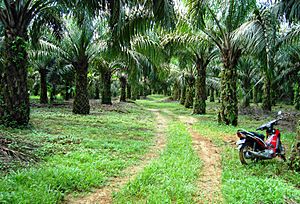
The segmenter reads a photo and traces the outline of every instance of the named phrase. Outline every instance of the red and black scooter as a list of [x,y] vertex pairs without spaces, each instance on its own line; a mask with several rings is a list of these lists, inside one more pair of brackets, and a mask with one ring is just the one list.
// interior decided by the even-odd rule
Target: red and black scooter
[[[237,136],[241,139],[236,143],[239,150],[239,157],[242,164],[248,164],[249,162],[268,159],[272,159],[278,156],[286,161],[285,155],[285,151],[280,139],[280,131],[274,128],[282,118],[273,120],[263,125],[256,129],[261,131],[266,130],[267,139],[265,142],[265,136],[261,134],[254,132],[249,132],[245,130],[237,130]],[[277,114],[281,115],[281,111]]]

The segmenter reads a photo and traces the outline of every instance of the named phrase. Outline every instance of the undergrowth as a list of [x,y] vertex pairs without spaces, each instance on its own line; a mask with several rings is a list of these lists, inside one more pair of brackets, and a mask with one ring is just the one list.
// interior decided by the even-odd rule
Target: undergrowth
[[1,128],[1,134],[6,135],[11,135],[29,143],[39,145],[33,150],[35,157],[39,158],[39,162],[31,162],[15,164],[9,163],[2,170],[2,176],[0,179],[0,199],[1,203],[56,203],[62,200],[66,194],[74,192],[84,192],[88,191],[93,187],[99,187],[105,185],[109,177],[117,176],[124,168],[137,162],[152,143],[154,124],[153,115],[134,105],[128,105],[123,113],[119,113],[111,111],[97,110],[93,110],[91,115],[85,116],[72,115],[71,110],[64,108],[33,108],[31,116],[31,128],[27,129],[9,129]]

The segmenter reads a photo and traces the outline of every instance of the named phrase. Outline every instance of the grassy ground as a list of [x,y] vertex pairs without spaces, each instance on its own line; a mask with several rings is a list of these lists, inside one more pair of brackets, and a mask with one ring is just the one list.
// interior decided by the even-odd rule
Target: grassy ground
[[[223,151],[222,156],[222,191],[224,198],[227,203],[284,203],[289,201],[300,202],[300,177],[299,173],[294,172],[288,169],[287,163],[285,163],[279,159],[275,159],[270,161],[264,161],[246,166],[241,166],[238,156],[238,150],[229,143],[224,142],[222,136],[235,135],[237,128],[218,125],[217,122],[201,120],[193,127],[204,136],[211,138]],[[285,144],[288,149],[290,149],[294,140],[294,133],[288,133],[283,135],[283,144]],[[256,126],[249,127],[251,122],[246,120],[239,126],[255,129]]]
[[70,109],[62,108],[33,108],[31,116],[31,128],[27,129],[10,129],[0,128],[0,134],[8,138],[18,138],[19,143],[10,144],[10,148],[26,151],[26,144],[31,144],[34,150],[28,151],[35,155],[34,159],[40,161],[36,163],[28,162],[0,163],[2,175],[0,179],[0,199],[1,203],[55,203],[62,199],[65,195],[71,192],[82,192],[87,191],[93,187],[103,186],[109,177],[117,176],[122,169],[138,161],[152,143],[154,124],[155,122],[151,113],[145,114],[145,111],[134,105],[125,105],[123,113],[113,111],[95,110],[88,116],[77,116],[72,114]]
[[[184,108],[176,102],[171,102],[160,96],[152,96],[147,100],[138,101],[137,106],[128,104],[114,110],[95,109],[90,116],[77,116],[72,114],[70,108],[55,107],[51,108],[33,108],[31,116],[31,127],[27,129],[8,129],[0,126],[0,139],[4,137],[14,142],[10,143],[9,147],[17,151],[21,151],[29,160],[25,162],[6,162],[0,159],[0,203],[55,203],[61,201],[66,194],[87,192],[94,188],[106,185],[109,178],[119,175],[121,171],[128,166],[136,164],[152,143],[152,139],[155,133],[155,120],[153,115],[143,108],[152,108],[166,110],[172,113],[167,131],[168,141],[166,149],[161,153],[160,157],[152,163],[135,179],[114,195],[114,202],[119,203],[134,203],[138,202],[157,203],[192,203],[196,192],[195,181],[201,167],[201,163],[192,148],[190,136],[185,126],[176,119],[175,115],[190,115],[191,110]],[[241,165],[238,158],[238,151],[231,141],[237,139],[235,135],[237,128],[243,128],[253,130],[258,126],[274,117],[275,112],[270,115],[239,115],[239,127],[226,126],[217,124],[218,103],[207,103],[208,114],[201,116],[194,116],[200,121],[192,127],[203,136],[210,138],[222,151],[222,192],[225,203],[300,203],[300,174],[288,169],[288,164],[276,159],[245,166]],[[290,128],[283,128],[282,140],[287,150],[288,157],[295,138],[295,133],[289,132]],[[274,109],[291,109],[284,106],[278,106]],[[171,116],[166,111],[166,116]]]
[[169,125],[167,134],[168,138],[167,146],[161,155],[159,159],[155,161],[147,167],[144,170],[135,180],[131,182],[115,195],[114,200],[115,203],[193,203],[193,196],[197,191],[195,183],[198,177],[200,168],[200,161],[192,146],[191,138],[185,126],[181,123],[172,121]]
[[[288,169],[288,165],[279,159],[259,162],[248,166],[241,165],[238,156],[238,151],[232,142],[238,139],[235,135],[237,130],[241,128],[247,129],[252,131],[262,124],[274,118],[278,110],[288,111],[292,108],[282,105],[275,107],[274,112],[269,115],[254,115],[254,118],[248,115],[239,115],[239,126],[235,127],[222,125],[217,124],[217,114],[218,104],[214,103],[207,103],[208,114],[201,116],[194,116],[200,121],[192,127],[203,136],[209,138],[222,149],[222,193],[224,198],[224,202],[229,203],[300,203],[300,174]],[[282,130],[282,140],[287,150],[287,157],[289,157],[292,148],[295,141],[296,134],[293,132],[289,132],[290,128],[286,128],[285,124],[280,127]],[[189,115],[191,111],[184,108],[177,103],[164,103],[165,100],[161,99],[162,103],[156,105],[161,108],[166,109],[177,115],[185,114]],[[142,104],[146,106],[155,106],[155,104],[145,100]]]

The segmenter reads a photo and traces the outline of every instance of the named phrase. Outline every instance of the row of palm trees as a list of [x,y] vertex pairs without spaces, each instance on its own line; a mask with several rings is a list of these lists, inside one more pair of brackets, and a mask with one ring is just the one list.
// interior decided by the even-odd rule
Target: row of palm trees
[[[1,102],[0,115],[1,123],[11,126],[28,125],[30,112],[28,88],[27,84],[29,61],[39,58],[44,63],[40,68],[41,80],[45,81],[45,67],[50,66],[71,67],[75,70],[76,92],[72,111],[77,114],[88,114],[90,110],[87,92],[87,74],[91,64],[97,66],[102,78],[103,86],[103,92],[102,103],[111,104],[110,87],[112,74],[116,70],[124,67],[132,69],[128,72],[137,72],[133,71],[140,66],[140,60],[151,61],[146,57],[133,49],[132,38],[138,34],[142,34],[161,25],[165,27],[171,26],[172,10],[172,1],[164,0],[139,2],[141,1],[118,1],[104,0],[100,1],[88,0],[77,1],[53,0],[6,0],[1,1],[0,20],[3,27],[2,55],[1,94],[3,98]],[[46,102],[46,92],[44,87],[41,99]],[[50,33],[54,33],[53,37]]]
[[[219,114],[219,120],[227,124],[237,125],[238,119],[238,101],[237,90],[242,90],[243,95],[242,106],[247,108],[250,104],[250,96],[253,95],[254,102],[257,103],[260,90],[262,90],[262,109],[266,111],[271,111],[272,106],[276,104],[276,98],[282,98],[287,97],[295,99],[295,107],[299,110],[299,89],[298,83],[299,79],[298,52],[292,47],[299,47],[298,41],[289,41],[290,36],[297,37],[297,28],[288,34],[280,29],[282,25],[287,25],[282,18],[283,14],[287,15],[285,5],[291,6],[285,2],[272,5],[263,5],[259,4],[255,1],[226,1],[220,2],[208,1],[204,2],[200,1],[189,1],[187,5],[188,10],[186,15],[182,16],[178,24],[176,32],[170,34],[165,41],[166,45],[173,45],[173,48],[181,50],[173,53],[179,57],[178,59],[184,61],[178,63],[188,65],[180,68],[186,69],[186,77],[182,77],[181,73],[178,75],[181,80],[184,79],[185,83],[177,82],[174,85],[174,98],[177,99],[181,95],[180,102],[189,108],[193,103],[193,112],[197,114],[205,113],[205,101],[207,97],[208,90],[214,90],[205,86],[216,77],[220,76],[219,86],[221,102],[221,108]],[[206,71],[207,67],[212,70],[216,65],[220,67],[215,75],[207,76]],[[195,103],[191,102],[193,92],[195,88]],[[192,66],[194,67],[194,71],[190,71]],[[187,55],[191,60],[185,59]],[[180,87],[181,91],[175,91]],[[237,84],[238,79],[242,82]],[[293,88],[295,86],[295,95]],[[196,83],[193,82],[195,77]]]

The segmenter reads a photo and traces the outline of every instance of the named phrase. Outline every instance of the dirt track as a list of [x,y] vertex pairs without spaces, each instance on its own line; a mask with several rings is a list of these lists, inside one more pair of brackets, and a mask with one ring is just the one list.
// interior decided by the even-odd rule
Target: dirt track
[[159,156],[159,154],[164,148],[166,144],[166,137],[165,132],[167,128],[167,119],[158,112],[160,111],[153,109],[150,110],[156,115],[157,121],[157,131],[154,144],[155,145],[151,146],[149,152],[143,156],[142,160],[139,164],[135,166],[131,166],[127,168],[122,172],[120,177],[113,178],[109,181],[109,185],[105,186],[86,196],[77,198],[69,197],[66,198],[64,203],[77,204],[92,204],[96,203],[101,204],[105,204],[112,203],[112,192],[116,192],[122,188],[125,184],[132,180],[152,161]]
[[[195,196],[195,203],[222,203],[221,184],[221,159],[219,149],[207,138],[203,137],[197,132],[192,129],[192,125],[198,121],[193,116],[176,116],[171,112],[167,110],[161,110],[168,115],[180,121],[186,125],[191,136],[194,148],[203,164],[203,167],[197,182],[198,192]],[[118,191],[131,180],[132,180],[149,164],[156,158],[158,158],[159,154],[164,148],[166,144],[166,132],[168,121],[168,117],[161,115],[160,110],[152,109],[150,111],[156,115],[157,121],[157,131],[155,139],[155,145],[152,146],[149,151],[138,165],[128,167],[122,172],[120,177],[112,178],[108,183],[109,185],[105,186],[86,196],[77,198],[67,197],[64,203],[81,204],[85,204],[98,203],[103,204],[112,203],[112,193]]]
[[210,139],[203,137],[197,132],[192,129],[192,125],[197,121],[195,118],[186,116],[179,116],[180,121],[186,124],[190,133],[192,137],[193,145],[203,163],[203,168],[200,175],[199,174],[199,179],[197,183],[199,190],[196,199],[196,203],[222,203],[221,182],[221,175],[222,171],[221,166],[221,161],[220,150],[214,145]]

